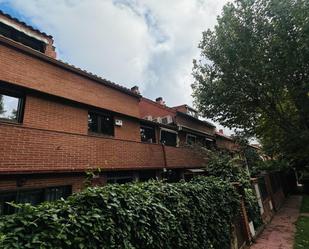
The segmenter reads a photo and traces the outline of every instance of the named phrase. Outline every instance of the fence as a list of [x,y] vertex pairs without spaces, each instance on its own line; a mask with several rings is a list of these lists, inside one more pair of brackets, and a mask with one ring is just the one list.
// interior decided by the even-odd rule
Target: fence
[[[260,213],[263,223],[260,227],[254,227],[253,222],[249,220],[247,210],[245,209],[243,197],[241,202],[240,213],[236,217],[233,222],[232,227],[232,235],[231,248],[236,249],[243,248],[246,244],[250,244],[254,238],[258,236],[261,231],[262,231],[265,224],[269,223],[275,212],[279,210],[288,195],[294,192],[296,184],[296,180],[295,175],[293,171],[273,171],[275,172],[265,173],[262,174],[258,177],[252,179],[252,187],[256,194],[257,198],[257,203],[259,206]],[[241,187],[237,186],[242,197],[243,195]]]

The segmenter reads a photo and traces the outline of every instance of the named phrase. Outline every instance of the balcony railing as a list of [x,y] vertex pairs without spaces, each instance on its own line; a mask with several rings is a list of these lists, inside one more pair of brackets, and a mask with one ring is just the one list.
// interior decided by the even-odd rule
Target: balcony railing
[[206,164],[203,156],[189,148],[180,148],[165,146],[157,144],[147,144],[139,142],[74,134],[30,128],[17,125],[0,124],[0,136],[1,140],[0,159],[0,173],[36,172],[73,171],[84,171],[88,169],[94,169],[101,168],[106,170],[123,169],[139,169],[174,168],[188,168],[201,167]]

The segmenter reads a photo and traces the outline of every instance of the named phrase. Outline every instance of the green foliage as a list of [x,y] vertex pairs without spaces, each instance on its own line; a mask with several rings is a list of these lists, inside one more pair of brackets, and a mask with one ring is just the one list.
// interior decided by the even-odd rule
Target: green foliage
[[249,177],[246,172],[243,168],[244,166],[243,162],[236,158],[231,158],[231,156],[226,153],[222,152],[208,152],[210,156],[209,155],[209,160],[207,166],[207,171],[210,175],[218,177],[226,181],[233,182],[238,182],[243,183],[248,181]]
[[268,160],[260,162],[256,164],[252,167],[250,168],[250,172],[252,176],[257,176],[261,173],[267,171],[265,172],[278,171],[278,170],[281,171],[289,170],[290,168],[290,163],[287,161],[283,159],[271,159],[273,160]]
[[209,163],[208,161],[207,170],[208,174],[212,176],[219,177],[225,181],[236,182],[241,184],[244,190],[244,198],[246,209],[248,213],[249,219],[254,222],[255,227],[259,227],[262,223],[258,205],[256,195],[252,188],[250,180],[250,176],[245,166],[244,162],[238,159],[232,158],[226,153],[218,153],[214,152],[210,154]]
[[84,182],[84,187],[88,187],[92,186],[92,182],[94,178],[98,175],[99,175],[102,170],[101,168],[98,168],[94,169],[88,170],[85,172],[86,176]]
[[294,248],[295,249],[302,249],[309,248],[309,217],[300,216],[296,224],[296,229],[297,229],[295,237]]
[[304,195],[303,198],[301,208],[301,212],[304,213],[309,213],[309,197],[308,195]]
[[188,183],[184,182],[169,184],[155,181],[151,182],[120,185],[108,185],[104,187],[89,188],[81,193],[72,196],[66,200],[62,200],[52,203],[45,203],[35,207],[28,204],[18,205],[20,209],[18,213],[0,218],[0,232],[1,248],[11,249],[16,248],[92,248],[146,249],[205,248],[216,248],[220,249],[229,248],[230,238],[230,224],[239,206],[239,197],[235,190],[229,183],[213,177],[200,177]]
[[251,135],[255,135],[262,143],[271,155],[283,155],[296,161],[298,166],[303,167],[309,164],[308,156],[309,152],[309,71],[308,63],[309,53],[309,28],[308,24],[309,0],[235,0],[234,3],[229,3],[225,6],[214,31],[209,30],[203,33],[203,38],[199,46],[201,50],[201,59],[194,62],[193,74],[196,80],[193,86],[193,94],[197,107],[206,117],[211,118],[230,128],[238,128]]
[[5,113],[4,108],[3,97],[4,96],[0,94],[0,115],[4,113]]

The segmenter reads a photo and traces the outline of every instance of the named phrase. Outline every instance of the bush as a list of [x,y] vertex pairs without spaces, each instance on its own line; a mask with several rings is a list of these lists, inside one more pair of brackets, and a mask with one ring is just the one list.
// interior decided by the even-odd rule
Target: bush
[[257,228],[263,224],[258,205],[257,198],[255,192],[252,187],[250,180],[250,176],[248,172],[245,167],[245,165],[243,161],[236,158],[232,158],[228,154],[224,153],[219,153],[213,152],[210,154],[209,161],[207,167],[207,171],[209,175],[216,177],[220,177],[222,179],[226,181],[233,182],[237,182],[241,184],[244,190],[244,200],[247,213],[250,221],[253,221],[255,227]]
[[229,248],[230,240],[230,224],[239,206],[239,197],[235,190],[229,183],[213,177],[195,179],[190,183],[183,182],[171,184],[155,181],[144,183],[139,183],[90,188],[65,200],[61,200],[53,203],[44,203],[36,207],[29,204],[16,205],[19,209],[18,213],[9,216],[5,216],[0,219],[0,232],[1,248],[102,248],[149,249],[162,248],[166,249],[185,248]]

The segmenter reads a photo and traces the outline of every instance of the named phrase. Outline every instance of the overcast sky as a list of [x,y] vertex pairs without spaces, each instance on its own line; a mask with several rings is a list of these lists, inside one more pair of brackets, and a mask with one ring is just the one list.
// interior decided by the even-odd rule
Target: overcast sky
[[153,99],[161,95],[169,106],[184,104],[192,105],[191,86],[193,80],[191,76],[192,66],[192,60],[198,57],[199,53],[198,44],[201,39],[203,31],[214,26],[216,22],[216,16],[220,14],[223,6],[228,0],[77,0],[0,0],[0,9],[28,23],[53,36],[57,50],[58,58],[99,75],[107,79],[130,88],[134,85],[138,85],[143,96]]

